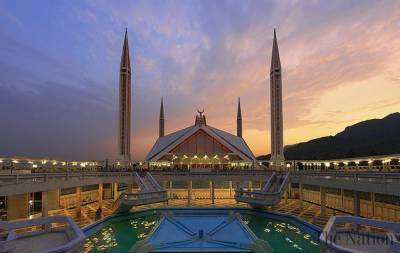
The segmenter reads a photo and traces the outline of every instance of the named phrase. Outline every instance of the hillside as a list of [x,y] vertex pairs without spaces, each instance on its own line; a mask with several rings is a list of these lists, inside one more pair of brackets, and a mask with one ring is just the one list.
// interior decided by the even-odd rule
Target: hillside
[[306,142],[300,143],[294,145],[286,146],[284,151],[286,159],[290,160],[307,159],[322,159],[343,158],[364,156],[400,153],[400,113],[396,112],[381,119],[373,119],[360,122],[351,126],[346,127],[343,131],[333,136],[328,136],[315,139]]

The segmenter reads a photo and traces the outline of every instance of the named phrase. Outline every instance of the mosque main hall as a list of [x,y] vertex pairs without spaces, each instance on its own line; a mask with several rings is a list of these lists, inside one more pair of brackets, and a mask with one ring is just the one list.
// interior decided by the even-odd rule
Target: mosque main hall
[[[151,149],[146,158],[146,164],[148,168],[153,169],[161,168],[201,170],[240,169],[253,169],[258,167],[255,156],[244,139],[242,134],[243,130],[241,106],[239,97],[236,117],[237,129],[236,135],[227,132],[212,126],[207,123],[206,116],[204,110],[198,110],[194,120],[194,124],[165,135],[165,125],[164,106],[163,99],[161,99],[159,122],[159,132],[158,137]],[[283,126],[282,103],[282,84],[281,69],[279,53],[275,30],[274,35],[271,61],[270,78],[271,118],[271,163],[280,165],[284,163],[283,148]],[[127,32],[125,32],[125,36],[121,59],[120,69],[119,124],[118,146],[120,160],[125,163],[130,163],[130,130],[131,94],[131,70]]]
[[169,134],[164,135],[164,111],[163,102],[161,102],[159,133],[159,137],[151,149],[146,158],[150,168],[164,167],[178,169],[213,169],[252,168],[255,164],[255,157],[248,145],[242,137],[242,125],[240,100],[238,104],[237,121],[237,134],[235,135],[208,125],[204,111],[198,111],[193,125]]

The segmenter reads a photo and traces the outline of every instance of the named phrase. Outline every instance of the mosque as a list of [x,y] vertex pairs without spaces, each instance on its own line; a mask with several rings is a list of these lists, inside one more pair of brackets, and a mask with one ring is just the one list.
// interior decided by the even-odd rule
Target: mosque
[[198,111],[198,115],[196,115],[194,125],[190,126],[164,136],[164,115],[163,100],[161,103],[159,125],[159,137],[151,149],[146,158],[150,168],[162,168],[185,169],[200,170],[219,169],[252,168],[256,167],[255,157],[251,150],[242,137],[242,123],[240,101],[239,99],[237,117],[237,134],[235,135],[208,125],[204,114],[204,110]]
[[[169,134],[165,135],[165,128],[164,109],[163,100],[161,100],[159,123],[159,134],[158,138],[151,149],[146,158],[146,163],[149,168],[161,168],[203,170],[236,169],[253,169],[258,167],[255,156],[243,138],[242,133],[242,118],[240,100],[238,101],[237,120],[237,131],[236,135],[227,132],[211,126],[207,124],[206,117],[203,110],[198,112],[196,116],[194,125],[190,126]],[[271,159],[270,164],[275,165],[282,166],[285,160],[283,154],[283,126],[282,103],[282,84],[281,67],[278,47],[275,29],[274,35],[271,62],[270,75],[271,131]],[[118,143],[119,157],[122,162],[130,163],[130,133],[131,91],[131,71],[128,41],[126,31],[121,58],[120,68],[119,99],[119,128]]]
[[[34,159],[18,157],[0,158],[0,216],[0,252],[127,252],[300,252],[400,252],[400,199],[399,154],[373,157],[360,157],[335,160],[285,161],[283,153],[282,74],[275,31],[270,70],[271,132],[271,157],[268,169],[257,161],[242,135],[242,116],[240,98],[237,107],[237,132],[233,134],[209,125],[204,110],[197,110],[193,125],[165,135],[164,102],[161,98],[158,137],[148,154],[144,164],[153,170],[145,170],[141,167],[126,170],[123,166],[132,165],[130,149],[131,97],[131,69],[127,34],[126,32],[120,66],[118,151],[117,170],[113,165],[110,171],[107,161],[64,161],[48,159]],[[380,240],[370,244],[372,238]]]

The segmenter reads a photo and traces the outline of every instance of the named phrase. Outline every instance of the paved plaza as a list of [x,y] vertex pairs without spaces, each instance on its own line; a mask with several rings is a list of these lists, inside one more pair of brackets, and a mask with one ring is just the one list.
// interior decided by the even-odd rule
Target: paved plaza
[[[333,210],[327,207],[325,216],[321,216],[319,205],[314,204],[307,202],[303,202],[303,208],[301,209],[299,205],[299,200],[291,199],[286,200],[282,200],[275,210],[279,212],[293,214],[308,222],[318,226],[318,227],[323,228],[327,222],[330,216],[334,214],[339,215],[346,215],[345,213]],[[238,203],[233,199],[215,199],[214,204],[213,205],[211,199],[194,199],[188,202],[188,199],[170,199],[167,204],[162,203],[154,204],[133,208],[133,211],[163,207],[208,207],[206,208],[215,207],[248,207],[248,204]],[[93,203],[82,206],[80,216],[77,215],[77,211],[75,208],[69,209],[62,209],[50,211],[48,215],[66,215],[71,216],[80,227],[86,226],[96,221],[96,211],[98,208],[98,203]],[[113,200],[104,200],[103,203],[101,218],[104,218],[112,214],[112,206]]]

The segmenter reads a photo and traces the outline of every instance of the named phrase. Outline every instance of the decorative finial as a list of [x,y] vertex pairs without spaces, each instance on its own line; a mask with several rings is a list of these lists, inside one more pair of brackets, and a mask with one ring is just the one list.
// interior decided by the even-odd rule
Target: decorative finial
[[204,108],[201,112],[198,108],[197,111],[200,115],[200,118],[204,112]]
[[198,108],[197,111],[198,115],[196,115],[195,125],[206,125],[206,118],[204,114],[203,116],[204,110],[204,108],[201,112]]

